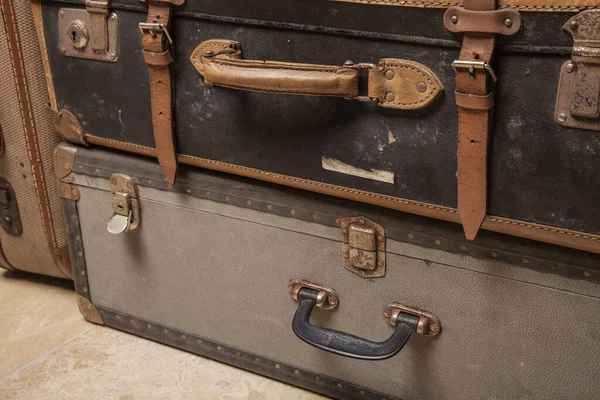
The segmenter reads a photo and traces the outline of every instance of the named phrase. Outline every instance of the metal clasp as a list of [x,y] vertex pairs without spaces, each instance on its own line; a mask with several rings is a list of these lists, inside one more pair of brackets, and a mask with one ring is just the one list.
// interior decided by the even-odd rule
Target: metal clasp
[[492,79],[494,83],[497,82],[497,76],[492,66],[486,62],[480,61],[469,61],[457,60],[452,63],[452,66],[457,73],[460,70],[468,70],[471,76],[474,76],[476,70],[482,70],[488,73],[488,74]]
[[139,23],[139,30],[143,36],[146,32],[151,34],[155,38],[158,32],[163,32],[166,36],[170,44],[173,44],[173,40],[167,28],[164,24],[160,23]]
[[334,310],[339,304],[339,297],[335,290],[321,285],[304,280],[298,279],[293,279],[288,282],[288,291],[294,300],[298,302],[298,294],[302,288],[306,288],[314,290],[318,292],[316,306],[328,310]]
[[419,319],[416,330],[416,333],[429,336],[434,336],[440,333],[441,329],[440,320],[434,315],[426,311],[412,307],[397,303],[391,303],[385,307],[383,315],[388,324],[394,327],[396,326],[396,322],[401,313],[417,316]]
[[369,278],[380,277],[384,276],[386,271],[385,234],[385,229],[380,225],[364,217],[350,217],[342,220],[341,224],[342,228],[342,258],[344,267],[354,273],[362,277]]
[[113,208],[113,214],[107,225],[108,232],[115,234],[119,234],[137,229],[141,222],[140,213],[140,205],[136,186],[130,177],[119,174],[113,174],[110,180],[110,185],[113,196],[112,204]]
[[[377,65],[370,63],[359,63],[355,64],[352,60],[347,60],[343,65],[344,68],[354,69],[358,70],[362,69],[371,70],[377,69]],[[357,100],[363,102],[377,102],[379,99],[367,96],[355,96],[348,99]]]

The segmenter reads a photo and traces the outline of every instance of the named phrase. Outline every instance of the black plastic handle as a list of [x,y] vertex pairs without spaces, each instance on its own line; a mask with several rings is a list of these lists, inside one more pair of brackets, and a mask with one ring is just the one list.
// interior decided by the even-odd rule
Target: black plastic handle
[[300,303],[293,319],[292,327],[294,332],[300,339],[313,346],[323,350],[347,357],[365,360],[384,360],[397,354],[404,346],[412,334],[417,328],[419,317],[401,312],[396,321],[396,329],[390,338],[383,342],[375,342],[346,333],[311,325],[309,321],[310,315],[317,301],[318,291],[306,288],[302,288],[299,292],[297,298]]

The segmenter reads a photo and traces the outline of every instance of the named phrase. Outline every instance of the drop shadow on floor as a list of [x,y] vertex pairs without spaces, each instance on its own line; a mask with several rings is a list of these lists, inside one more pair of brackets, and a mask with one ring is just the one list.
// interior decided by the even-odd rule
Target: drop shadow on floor
[[0,271],[0,279],[5,280],[22,281],[31,283],[39,285],[52,286],[68,290],[74,291],[74,283],[70,280],[46,276],[16,271]]

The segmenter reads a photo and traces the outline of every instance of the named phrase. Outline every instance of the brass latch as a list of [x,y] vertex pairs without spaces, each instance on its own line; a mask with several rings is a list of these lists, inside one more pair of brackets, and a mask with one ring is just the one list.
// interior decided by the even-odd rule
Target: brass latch
[[380,225],[364,217],[350,217],[342,220],[342,246],[343,264],[345,268],[362,277],[375,278],[385,276],[385,229]]
[[118,174],[113,174],[110,180],[110,185],[113,196],[112,204],[113,208],[113,214],[107,225],[108,232],[115,234],[119,234],[137,229],[139,227],[141,220],[140,205],[136,185],[129,176]]
[[298,295],[301,289],[306,288],[314,290],[318,292],[316,306],[328,310],[334,310],[339,304],[339,297],[335,290],[321,285],[304,280],[298,279],[293,279],[288,282],[288,291],[294,300],[298,301]]
[[564,63],[561,70],[555,113],[555,119],[558,124],[565,127],[599,131],[600,125],[600,9],[583,11],[571,18],[562,28],[573,37],[573,46],[571,60]]
[[118,19],[116,14],[110,12],[110,0],[85,0],[86,10],[65,8],[61,9],[59,13],[59,41],[61,53],[66,56],[112,62],[118,61]]

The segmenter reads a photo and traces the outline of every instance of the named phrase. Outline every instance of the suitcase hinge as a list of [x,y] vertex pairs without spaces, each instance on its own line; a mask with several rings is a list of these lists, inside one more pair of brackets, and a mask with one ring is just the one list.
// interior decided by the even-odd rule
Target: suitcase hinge
[[107,225],[108,231],[113,234],[121,234],[138,228],[141,222],[140,204],[136,185],[130,177],[119,174],[113,174],[110,180],[110,185],[113,196],[112,204],[113,208],[113,214]]
[[380,225],[364,217],[350,217],[342,220],[341,224],[342,228],[342,254],[343,266],[352,272],[362,277],[368,278],[383,277],[386,271],[385,246],[385,229]]
[[562,126],[572,128],[600,131],[600,10],[589,10],[580,13],[570,19],[562,28],[573,37],[573,46],[571,60],[564,63],[561,70],[555,113],[555,121]]
[[18,237],[22,235],[22,225],[15,193],[9,182],[5,178],[0,178],[0,225],[7,234]]
[[110,12],[110,0],[85,0],[86,10],[65,8],[61,9],[59,13],[59,41],[61,53],[66,56],[112,62],[118,61],[118,18],[116,14]]

